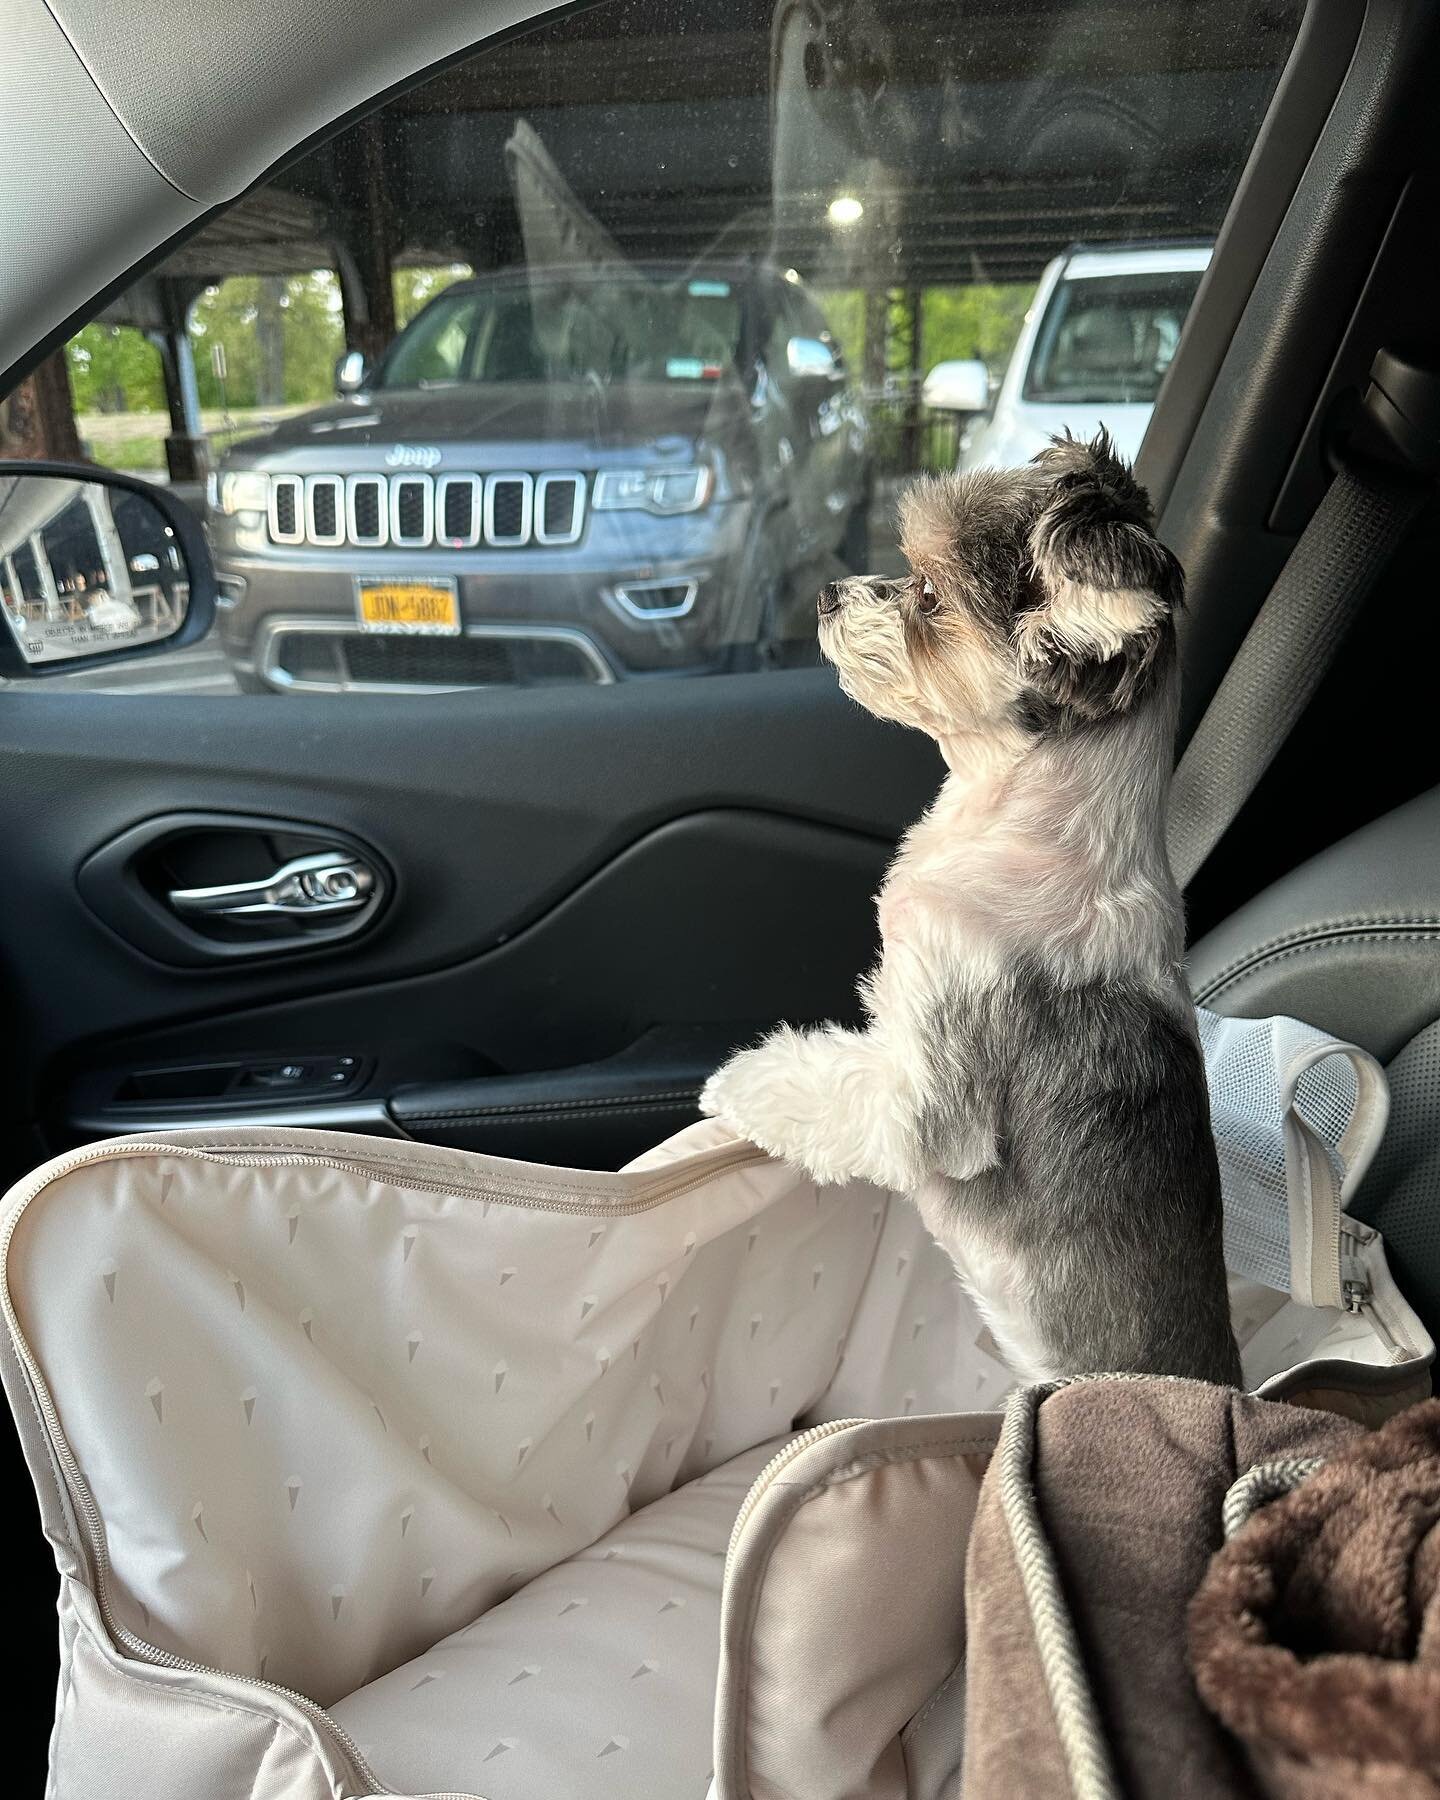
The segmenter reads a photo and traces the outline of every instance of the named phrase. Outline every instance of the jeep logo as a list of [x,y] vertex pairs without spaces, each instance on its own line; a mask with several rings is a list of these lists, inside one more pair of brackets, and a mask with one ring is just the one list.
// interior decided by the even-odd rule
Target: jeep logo
[[414,468],[430,470],[439,464],[442,454],[439,448],[432,446],[397,444],[386,454],[385,463],[390,468]]

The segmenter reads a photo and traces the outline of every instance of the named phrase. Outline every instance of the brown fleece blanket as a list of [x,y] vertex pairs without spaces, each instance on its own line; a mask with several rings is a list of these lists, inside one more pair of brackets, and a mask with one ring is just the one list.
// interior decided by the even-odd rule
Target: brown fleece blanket
[[[1257,1800],[1263,1794],[1240,1747],[1199,1701],[1186,1661],[1185,1610],[1222,1538],[1221,1512],[1229,1486],[1256,1462],[1335,1455],[1361,1436],[1360,1426],[1329,1414],[1261,1400],[1191,1380],[1091,1379],[1012,1399],[999,1451],[989,1466],[970,1540],[966,1587],[967,1642],[963,1800]],[[1061,1691],[1056,1647],[1067,1632],[1074,1638],[1084,1696],[1078,1710]],[[1055,1597],[1027,1591],[1027,1578],[1044,1561],[1053,1569]]]
[[1418,1405],[1345,1448],[1288,1494],[1261,1507],[1214,1558],[1188,1609],[1189,1647],[1195,1679],[1205,1704],[1244,1745],[1262,1792],[1281,1800],[1440,1800],[1440,1399]]

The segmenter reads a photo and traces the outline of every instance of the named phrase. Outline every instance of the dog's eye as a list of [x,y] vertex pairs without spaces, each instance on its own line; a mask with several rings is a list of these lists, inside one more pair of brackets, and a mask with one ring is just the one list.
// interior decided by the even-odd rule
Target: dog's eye
[[918,609],[923,614],[933,614],[938,608],[940,603],[938,594],[932,581],[925,577],[919,582]]

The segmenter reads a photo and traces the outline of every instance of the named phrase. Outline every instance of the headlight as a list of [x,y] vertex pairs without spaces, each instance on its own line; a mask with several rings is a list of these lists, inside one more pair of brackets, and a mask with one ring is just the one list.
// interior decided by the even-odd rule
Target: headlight
[[256,471],[234,471],[221,474],[219,485],[220,510],[228,516],[243,511],[264,513],[268,505],[269,481],[266,474]]
[[704,465],[680,469],[651,471],[639,470],[603,471],[596,477],[591,505],[598,510],[645,510],[662,515],[697,511],[709,501],[713,488],[713,471]]

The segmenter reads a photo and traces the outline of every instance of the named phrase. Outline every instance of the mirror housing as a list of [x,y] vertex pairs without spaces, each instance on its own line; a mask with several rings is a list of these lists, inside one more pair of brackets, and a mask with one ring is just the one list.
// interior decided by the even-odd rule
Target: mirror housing
[[932,409],[963,414],[988,413],[990,406],[990,380],[986,364],[977,358],[941,362],[933,367],[925,378],[921,394],[922,404]]
[[822,339],[795,335],[788,340],[786,350],[788,372],[792,379],[808,384],[828,385],[843,380],[843,372],[839,356],[833,347]]
[[0,461],[0,676],[30,678],[78,670],[179,647],[203,637],[213,624],[217,586],[200,519],[173,493],[130,476],[92,466],[34,461]]
[[339,397],[346,397],[363,392],[368,387],[371,377],[371,369],[367,358],[363,352],[357,349],[351,349],[342,354],[336,362],[334,374],[334,390]]

